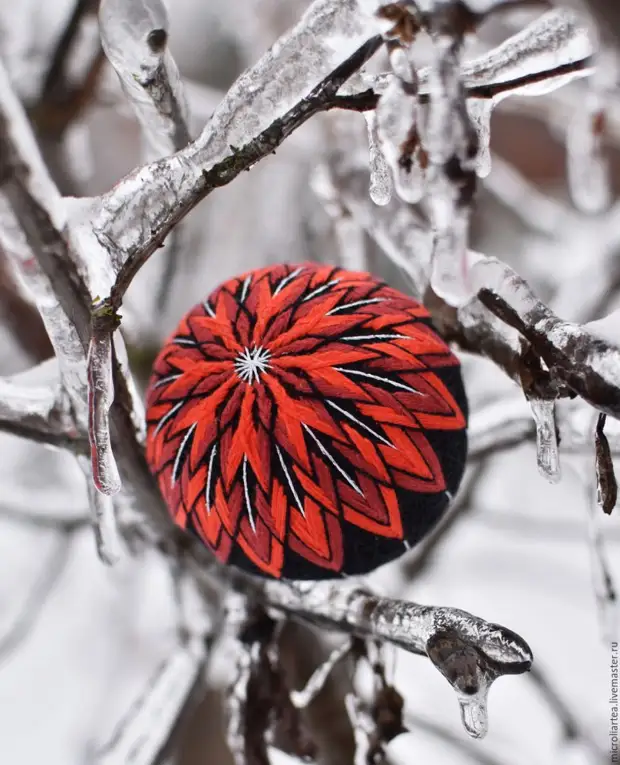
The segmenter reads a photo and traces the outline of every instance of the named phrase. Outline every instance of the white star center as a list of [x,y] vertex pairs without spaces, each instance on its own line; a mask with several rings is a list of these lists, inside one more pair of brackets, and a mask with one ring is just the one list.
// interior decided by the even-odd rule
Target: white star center
[[259,373],[264,372],[269,368],[269,363],[270,355],[269,351],[261,347],[258,347],[250,349],[246,347],[242,353],[237,358],[234,363],[236,372],[240,379],[246,382],[251,383],[259,380]]

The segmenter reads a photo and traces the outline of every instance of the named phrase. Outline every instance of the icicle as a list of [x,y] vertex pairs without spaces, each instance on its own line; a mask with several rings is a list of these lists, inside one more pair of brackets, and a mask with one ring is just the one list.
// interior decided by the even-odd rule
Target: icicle
[[475,738],[482,738],[486,735],[488,728],[487,697],[490,686],[499,675],[497,669],[491,664],[486,663],[481,667],[476,652],[469,646],[452,630],[437,633],[430,638],[427,645],[427,652],[430,659],[451,684],[456,692],[459,704],[462,723],[469,735]]
[[487,708],[488,686],[483,686],[479,692],[472,696],[468,696],[460,693],[458,698],[460,707],[461,719],[463,725],[466,731],[474,738],[483,738],[488,731],[488,715]]
[[87,364],[88,376],[89,437],[91,446],[91,458],[93,481],[99,492],[106,495],[113,495],[121,489],[121,483],[117,465],[112,451],[108,415],[114,400],[114,390],[112,360],[112,335],[109,331],[93,332],[88,352]]
[[352,645],[351,640],[346,640],[342,645],[332,651],[330,655],[314,672],[304,687],[301,691],[292,691],[290,694],[291,703],[298,709],[306,708],[316,697],[320,692],[324,686],[329,675],[337,663],[350,652]]
[[462,44],[462,32],[455,24],[450,13],[450,3],[436,2],[431,35],[433,42],[433,63],[428,71],[429,102],[423,140],[430,165],[427,175],[427,195],[435,237],[431,275],[431,285],[434,291],[447,302],[453,305],[461,305],[472,296],[468,275],[467,250],[472,197],[475,190],[474,170],[478,148],[477,134],[470,121],[460,74],[460,55]]
[[392,195],[392,182],[390,176],[389,168],[383,155],[381,149],[378,135],[376,114],[374,111],[364,112],[367,125],[369,148],[370,186],[369,191],[370,197],[374,203],[380,206],[388,204]]
[[537,455],[537,462],[540,473],[552,483],[557,483],[561,477],[559,450],[557,438],[555,414],[555,401],[533,398],[529,400],[536,427]]
[[576,207],[584,213],[595,214],[605,211],[610,205],[612,197],[609,166],[603,145],[603,140],[605,133],[605,102],[615,85],[618,69],[614,54],[600,55],[595,73],[588,82],[588,92],[585,104],[580,104],[568,128],[567,141],[567,173],[571,197]]
[[[537,72],[554,69],[590,57],[593,52],[593,45],[582,19],[569,9],[555,9],[540,16],[522,30],[480,57],[464,63],[461,74],[464,82],[467,87],[514,80]],[[539,82],[533,82],[511,91],[523,95],[540,95],[560,87],[576,77],[583,77],[588,73],[583,71],[562,74]],[[422,69],[419,74],[421,91],[425,88],[430,76],[430,69]]]
[[392,171],[395,186],[398,196],[405,201],[412,204],[419,202],[424,192],[424,174],[420,162],[421,148],[417,131],[418,108],[416,99],[417,85],[415,71],[402,49],[394,49],[390,59],[395,75],[389,82],[379,101],[376,111],[377,130],[383,154]]
[[90,460],[84,456],[78,456],[78,463],[86,479],[89,506],[94,533],[97,552],[101,561],[107,565],[114,565],[121,557],[121,550],[114,505],[112,498],[100,493],[94,485]]

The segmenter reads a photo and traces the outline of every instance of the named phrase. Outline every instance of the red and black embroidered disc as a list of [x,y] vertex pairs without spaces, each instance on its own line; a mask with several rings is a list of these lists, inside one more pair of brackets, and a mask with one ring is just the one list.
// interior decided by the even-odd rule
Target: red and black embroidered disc
[[275,265],[227,281],[187,314],[156,360],[147,398],[148,420],[147,460],[176,523],[197,535],[222,560],[256,574],[293,579],[318,579],[366,573],[395,558],[417,542],[436,524],[459,485],[465,465],[467,405],[458,360],[433,329],[426,308],[366,273],[353,273],[327,265]]

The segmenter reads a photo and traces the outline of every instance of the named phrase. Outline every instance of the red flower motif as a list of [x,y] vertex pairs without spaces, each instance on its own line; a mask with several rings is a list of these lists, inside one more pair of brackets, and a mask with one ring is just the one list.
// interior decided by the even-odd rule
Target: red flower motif
[[196,533],[218,558],[269,576],[311,579],[366,572],[404,552],[437,521],[461,479],[466,454],[466,403],[456,357],[431,327],[426,308],[369,275],[314,264],[280,265],[255,271],[228,281],[186,315],[157,359],[147,395],[148,417],[147,459],[176,523]]

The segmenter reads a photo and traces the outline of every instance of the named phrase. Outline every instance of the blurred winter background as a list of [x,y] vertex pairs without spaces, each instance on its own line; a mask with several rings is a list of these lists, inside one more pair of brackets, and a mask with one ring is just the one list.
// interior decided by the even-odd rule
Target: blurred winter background
[[[617,582],[620,578],[620,524],[617,511],[607,518],[596,506],[592,433],[595,416],[582,409],[583,446],[562,452],[562,481],[554,486],[538,473],[533,428],[525,424],[513,439],[501,438],[502,420],[527,422],[527,406],[519,389],[489,361],[463,356],[472,412],[489,412],[500,421],[499,445],[480,450],[471,462],[460,499],[438,543],[374,574],[371,581],[384,593],[421,602],[459,607],[518,631],[533,648],[536,672],[500,681],[490,693],[490,734],[482,741],[472,741],[462,728],[453,692],[428,661],[396,650],[390,669],[406,701],[406,720],[412,732],[396,739],[388,749],[394,762],[446,765],[587,765],[609,761],[610,646],[602,636],[615,630],[613,618],[594,596],[602,554]],[[0,434],[0,762],[16,765],[77,765],[92,762],[93,752],[110,737],[175,642],[175,617],[169,577],[155,552],[106,568],[98,560],[88,519],[85,482],[72,457],[11,435]],[[154,351],[181,315],[220,282],[243,270],[278,261],[364,259],[368,268],[406,290],[407,283],[374,242],[349,223],[335,220],[312,189],[311,176],[326,155],[333,115],[322,115],[306,124],[273,155],[203,202],[188,218],[182,255],[172,264],[156,256],[136,279],[122,314],[134,369],[144,382]],[[495,110],[492,126],[493,169],[478,191],[472,247],[510,263],[563,318],[582,322],[598,318],[620,306],[620,206],[596,213],[579,212],[569,196],[566,167],[567,128],[583,107],[586,86],[580,80],[541,98],[509,98]],[[64,126],[62,107],[43,87],[53,54],[73,12],[74,0],[4,0],[0,5],[0,53],[14,85],[38,125],[41,144],[58,184],[66,195],[94,195],[105,191],[145,158],[139,127],[106,62],[76,119]],[[228,86],[301,16],[306,0],[169,0],[171,51],[187,84],[193,136],[197,134]],[[33,309],[2,258],[0,374],[12,375],[49,356],[49,347]],[[211,691],[185,714],[162,761],[188,765],[228,762],[216,692],[227,658],[213,659]],[[504,15],[487,23],[472,48],[472,56],[513,34],[542,11],[533,8]],[[609,154],[614,191],[620,180],[620,100],[609,99]],[[97,23],[93,16],[80,33],[86,58],[96,47]],[[592,554],[597,533],[604,539],[604,551]],[[362,116],[348,118],[364,127]]]

